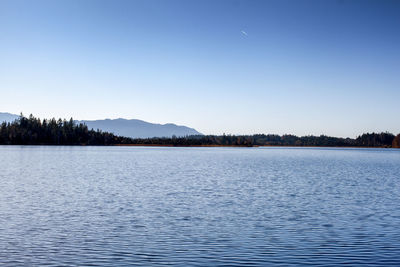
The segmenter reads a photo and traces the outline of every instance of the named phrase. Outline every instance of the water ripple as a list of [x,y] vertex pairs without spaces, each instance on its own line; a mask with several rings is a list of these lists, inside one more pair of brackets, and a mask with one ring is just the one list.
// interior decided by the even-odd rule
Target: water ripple
[[34,147],[0,146],[0,265],[5,266],[256,266],[336,266],[341,265],[400,266],[400,211],[398,205],[400,198],[400,151],[377,149],[205,148],[78,147]]

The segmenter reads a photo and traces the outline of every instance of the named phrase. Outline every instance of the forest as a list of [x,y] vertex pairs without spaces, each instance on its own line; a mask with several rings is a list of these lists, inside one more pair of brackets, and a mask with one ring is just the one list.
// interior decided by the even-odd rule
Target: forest
[[0,126],[0,145],[122,145],[173,146],[242,146],[246,147],[259,146],[312,146],[335,147],[371,147],[400,148],[400,133],[396,136],[391,133],[386,132],[378,133],[366,133],[361,135],[354,139],[333,137],[323,135],[319,136],[304,136],[300,137],[293,135],[257,134],[253,135],[200,135],[180,137],[135,139],[119,136],[99,130],[90,129],[84,124],[76,124],[73,119],[67,120],[57,119],[41,120],[31,115],[27,118],[21,114],[20,118],[12,122],[3,122]]
[[5,145],[111,145],[132,143],[132,139],[118,136],[111,133],[103,132],[99,130],[88,129],[87,125],[81,124],[76,124],[71,117],[70,121],[58,119],[41,120],[30,115],[28,118],[21,115],[18,119],[10,123],[3,122],[0,127],[0,144]]
[[164,138],[133,139],[133,144],[150,145],[161,145],[184,146],[246,146],[250,147],[255,146],[309,146],[332,147],[382,147],[386,148],[395,147],[400,148],[400,134],[395,137],[392,133],[367,133],[355,138],[357,139],[332,137],[323,135],[319,136],[304,136],[300,137],[293,135],[268,135],[262,134],[238,136],[232,135],[225,135],[219,136],[213,135]]

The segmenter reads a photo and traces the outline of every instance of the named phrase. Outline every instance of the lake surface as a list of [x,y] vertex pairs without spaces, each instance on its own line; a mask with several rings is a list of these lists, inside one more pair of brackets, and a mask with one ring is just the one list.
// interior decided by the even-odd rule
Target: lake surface
[[133,265],[214,266],[283,266],[311,265],[336,266],[340,264],[379,266],[400,265],[400,150],[382,149],[275,148],[180,148],[146,147],[68,147],[0,146],[0,266],[129,266]]

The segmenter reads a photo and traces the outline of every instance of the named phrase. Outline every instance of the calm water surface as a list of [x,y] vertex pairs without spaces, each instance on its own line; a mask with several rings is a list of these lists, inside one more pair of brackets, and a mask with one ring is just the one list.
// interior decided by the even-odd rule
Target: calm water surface
[[252,265],[257,266],[282,265],[312,265],[335,266],[339,264],[400,266],[400,150],[382,149],[268,148],[164,148],[124,147],[44,147],[0,146],[0,266],[129,266],[133,265],[216,266]]

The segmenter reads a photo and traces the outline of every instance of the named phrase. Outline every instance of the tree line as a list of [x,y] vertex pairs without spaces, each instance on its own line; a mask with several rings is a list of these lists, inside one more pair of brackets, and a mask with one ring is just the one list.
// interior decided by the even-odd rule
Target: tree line
[[76,124],[72,118],[69,121],[60,119],[41,120],[31,115],[27,118],[21,114],[19,118],[12,122],[3,122],[0,127],[0,144],[3,145],[151,145],[174,146],[285,146],[315,146],[338,147],[395,147],[400,148],[400,133],[396,136],[388,132],[376,133],[366,133],[361,135],[354,139],[350,138],[341,138],[322,135],[318,136],[304,136],[300,137],[293,135],[256,134],[252,135],[198,135],[181,137],[161,138],[148,138],[136,139],[119,136],[99,130],[90,129],[83,123]]
[[41,120],[31,115],[27,118],[22,115],[16,120],[12,122],[3,122],[0,127],[0,144],[5,145],[105,145],[126,144],[131,142],[131,139],[114,135],[114,134],[97,130],[89,129],[84,123],[76,124],[71,117],[69,121],[60,119],[56,120],[55,118],[47,120],[47,119]]
[[396,147],[400,148],[400,134],[395,137],[392,133],[366,133],[354,139],[350,138],[344,138],[332,137],[323,135],[319,136],[304,136],[300,137],[293,135],[274,135],[270,134],[242,135],[238,136],[234,135],[225,135],[219,136],[213,135],[164,138],[133,139],[133,144],[148,145],[161,145],[184,146],[246,146],[250,147],[255,146],[306,146],[341,147],[386,147],[384,148]]

